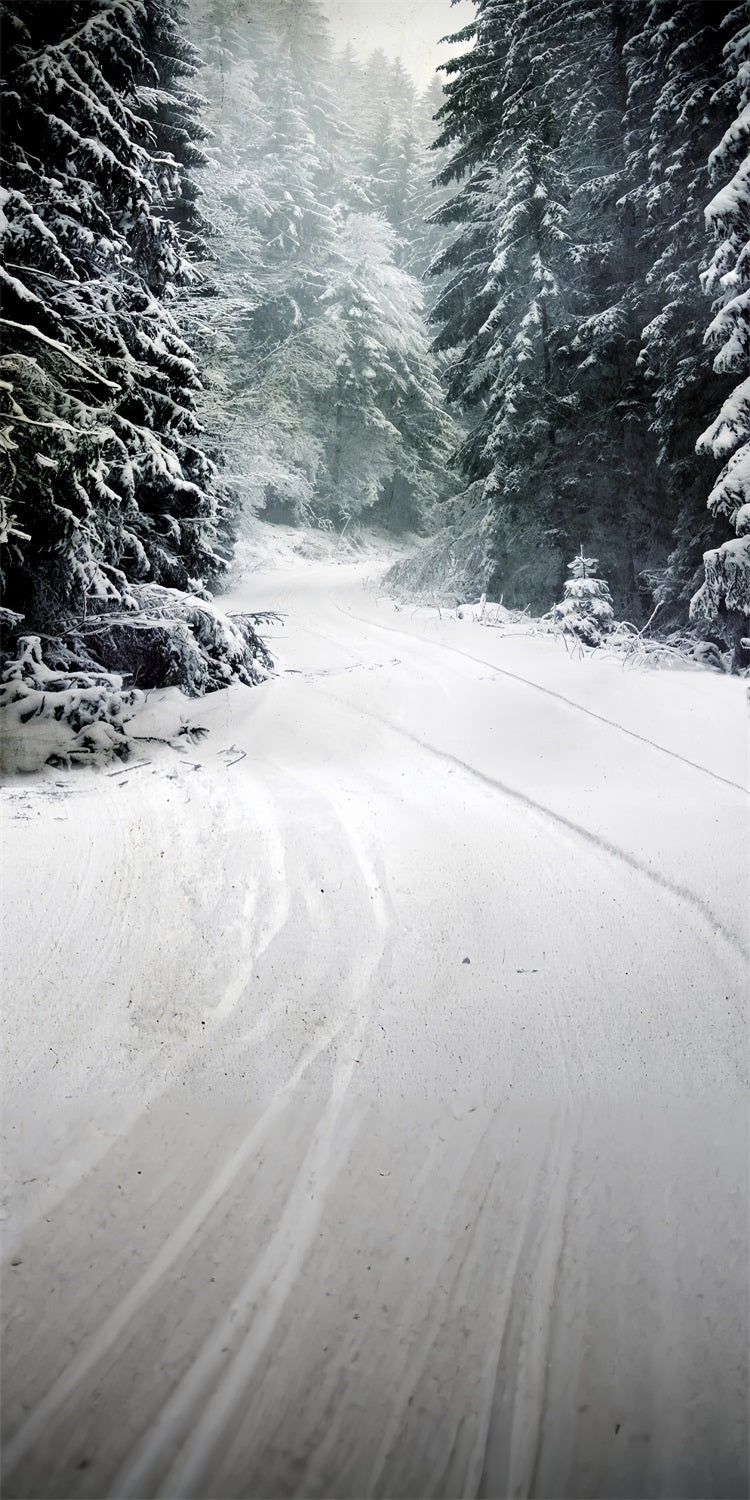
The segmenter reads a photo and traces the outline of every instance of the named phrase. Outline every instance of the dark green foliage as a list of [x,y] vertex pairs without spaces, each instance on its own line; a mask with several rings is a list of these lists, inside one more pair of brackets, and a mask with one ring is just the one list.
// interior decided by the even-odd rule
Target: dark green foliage
[[188,170],[203,161],[195,95],[189,86],[195,59],[179,28],[181,0],[117,0],[40,6],[30,0],[0,6],[4,67],[4,124],[2,143],[4,237],[2,398],[3,578],[8,604],[24,613],[28,625],[54,631],[99,610],[137,609],[136,590],[147,579],[182,591],[202,591],[226,566],[216,546],[218,516],[212,466],[203,451],[195,406],[199,375],[176,316],[178,297],[193,279],[184,239],[203,233]]
[[685,615],[699,532],[718,538],[699,510],[708,479],[694,446],[711,399],[701,340],[704,310],[699,276],[704,264],[703,211],[707,195],[706,142],[727,111],[721,94],[720,29],[729,4],[695,5],[683,0],[559,0],[477,0],[477,20],[460,35],[470,49],[449,63],[438,145],[453,151],[441,179],[459,189],[434,217],[460,231],[433,268],[449,277],[435,305],[436,348],[449,352],[448,393],[470,423],[457,463],[484,498],[482,585],[511,603],[543,607],[561,584],[565,557],[582,533],[607,555],[617,609],[638,618],[657,580]]
[[703,278],[705,290],[713,297],[713,318],[706,334],[706,343],[715,350],[714,371],[732,383],[719,411],[698,440],[697,449],[722,461],[723,467],[707,500],[711,513],[736,534],[704,554],[705,580],[691,603],[691,614],[732,647],[734,668],[750,666],[750,151],[750,18],[746,5],[738,5],[723,19],[724,53],[727,77],[723,92],[731,108],[730,122],[709,156],[709,171],[714,194],[706,210],[706,219],[714,240],[713,254]]
[[675,542],[667,567],[655,575],[656,595],[662,606],[664,622],[682,618],[701,577],[703,552],[724,538],[723,527],[705,510],[709,471],[696,455],[696,442],[705,424],[711,401],[720,404],[731,383],[724,377],[709,378],[704,340],[706,310],[699,279],[708,259],[704,212],[710,196],[709,153],[730,122],[731,101],[722,87],[725,23],[730,6],[711,1],[686,5],[677,0],[650,0],[642,26],[627,45],[626,56],[631,94],[638,102],[649,146],[644,165],[641,140],[634,143],[633,175],[638,179],[631,195],[644,226],[641,243],[647,258],[646,288],[653,315],[643,329],[640,362],[648,381],[651,427],[658,443],[657,461],[664,481],[665,511]]

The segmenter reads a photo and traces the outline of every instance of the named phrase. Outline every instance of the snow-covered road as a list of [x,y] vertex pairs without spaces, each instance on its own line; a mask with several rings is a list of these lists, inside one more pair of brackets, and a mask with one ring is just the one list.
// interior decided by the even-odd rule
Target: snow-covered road
[[[576,660],[551,638],[510,635],[434,611],[399,609],[370,583],[374,565],[303,560],[251,576],[229,605],[284,612],[268,631],[287,671],[259,690],[239,688],[181,708],[211,733],[179,754],[148,742],[128,767],[19,779],[5,788],[6,964],[4,1129],[10,1189],[3,1276],[5,1496],[322,1497],[733,1497],[747,1494],[747,898],[746,746],[743,684],[705,672],[627,672],[611,659]],[[160,694],[154,724],[178,696]]]

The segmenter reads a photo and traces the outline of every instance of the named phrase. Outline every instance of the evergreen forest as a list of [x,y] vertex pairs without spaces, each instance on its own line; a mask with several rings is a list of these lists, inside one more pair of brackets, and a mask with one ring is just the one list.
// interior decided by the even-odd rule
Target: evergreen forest
[[221,590],[245,516],[345,532],[360,523],[419,540],[412,580],[543,612],[561,597],[569,559],[584,548],[599,557],[617,617],[695,633],[732,651],[736,668],[750,662],[750,14],[733,0],[475,0],[475,19],[451,39],[460,45],[423,94],[397,60],[338,49],[317,0],[4,0],[0,7],[3,88],[0,558],[5,686],[50,675],[77,695],[114,672],[132,688],[178,684],[191,693],[264,677],[270,664],[258,620],[221,611]]

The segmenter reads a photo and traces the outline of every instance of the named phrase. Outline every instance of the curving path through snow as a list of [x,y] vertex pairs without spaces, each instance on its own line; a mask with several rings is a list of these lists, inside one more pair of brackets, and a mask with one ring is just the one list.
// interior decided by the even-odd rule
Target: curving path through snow
[[577,660],[549,638],[506,635],[465,618],[397,606],[377,589],[375,564],[295,557],[246,579],[229,606],[276,609],[284,619],[268,627],[284,670],[261,690],[234,689],[198,703],[153,694],[138,732],[157,733],[184,714],[211,733],[178,754],[144,739],[142,756],[116,770],[22,778],[6,786],[4,835],[6,970],[4,1132],[9,1187],[3,1276],[6,1497],[741,1496],[747,1492],[747,895],[746,748],[742,684],[702,672],[628,672],[610,659]]

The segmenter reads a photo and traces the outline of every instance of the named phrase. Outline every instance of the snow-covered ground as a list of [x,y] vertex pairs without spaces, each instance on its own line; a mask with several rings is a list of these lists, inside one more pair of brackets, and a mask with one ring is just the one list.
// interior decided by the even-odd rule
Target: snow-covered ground
[[280,535],[227,604],[284,615],[265,630],[284,670],[266,685],[187,702],[174,692],[151,695],[136,732],[161,733],[183,717],[211,732],[178,752],[147,740],[129,765],[14,779],[4,791],[6,1261],[3,1275],[6,1497],[739,1496],[747,1493],[747,862],[745,693],[741,682],[703,671],[638,671],[603,656],[578,659],[551,637],[503,633],[469,618],[396,604],[377,585],[383,560],[340,561],[333,548]]

